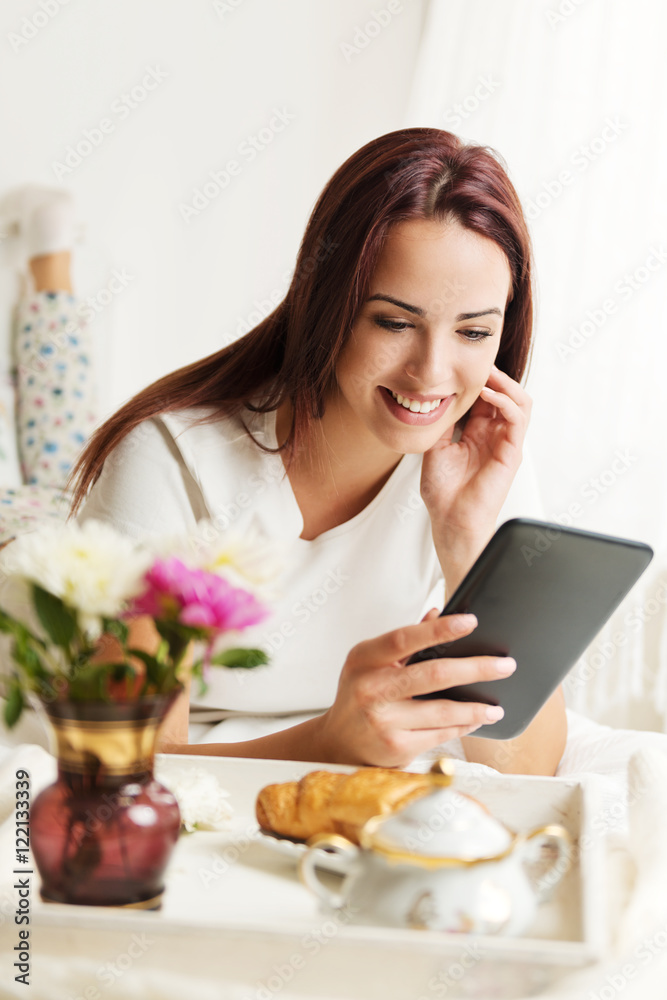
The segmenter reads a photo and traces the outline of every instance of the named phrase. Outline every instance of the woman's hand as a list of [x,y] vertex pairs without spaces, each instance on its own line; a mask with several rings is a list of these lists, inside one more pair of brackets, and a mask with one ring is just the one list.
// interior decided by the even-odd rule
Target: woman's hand
[[470,733],[486,722],[496,721],[503,716],[502,709],[490,709],[485,704],[438,699],[413,701],[413,696],[481,680],[497,679],[514,671],[516,664],[511,658],[487,656],[429,660],[407,665],[406,661],[414,652],[470,633],[478,623],[473,615],[440,616],[437,609],[431,609],[421,623],[400,628],[358,644],[350,651],[342,671],[335,703],[318,721],[318,759],[329,762],[390,767],[404,767],[421,753],[441,743]]
[[436,531],[449,531],[453,537],[467,534],[474,538],[493,534],[499,513],[522,459],[522,449],[533,401],[516,381],[494,366],[480,395],[473,405],[459,441],[452,444],[453,427],[422,457],[421,494]]

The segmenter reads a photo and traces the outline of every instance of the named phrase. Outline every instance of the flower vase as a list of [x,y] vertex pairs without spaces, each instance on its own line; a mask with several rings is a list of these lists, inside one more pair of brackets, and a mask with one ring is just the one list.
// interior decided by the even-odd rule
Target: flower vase
[[41,900],[71,904],[160,909],[164,887],[163,876],[180,831],[180,812],[174,795],[153,777],[154,755],[159,726],[179,691],[167,694],[150,696],[124,702],[58,700],[41,704],[48,718],[53,751],[58,763],[58,780],[37,795],[30,810],[30,842],[41,880]]

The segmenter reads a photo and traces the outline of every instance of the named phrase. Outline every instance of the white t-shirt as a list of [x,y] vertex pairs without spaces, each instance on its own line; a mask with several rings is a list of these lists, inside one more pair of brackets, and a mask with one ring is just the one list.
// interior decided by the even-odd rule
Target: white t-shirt
[[[264,648],[272,660],[268,666],[248,670],[210,670],[208,693],[200,698],[193,687],[191,705],[246,714],[318,713],[330,706],[335,698],[339,675],[350,649],[359,642],[420,620],[429,608],[444,605],[444,581],[432,539],[430,519],[420,495],[422,454],[405,454],[377,496],[357,516],[309,541],[300,538],[304,522],[280,455],[267,455],[245,433],[238,418],[226,418],[207,425],[192,426],[192,419],[210,411],[199,408],[162,415],[142,423],[124,438],[107,461],[77,520],[95,517],[134,537],[191,530],[201,518],[210,518],[220,529],[229,526],[242,533],[251,526],[284,546],[287,566],[278,582],[280,595],[270,619],[241,633],[239,644]],[[524,458],[497,523],[514,516],[543,516],[534,480]],[[260,441],[276,448],[275,411],[265,414],[246,411],[242,419]]]

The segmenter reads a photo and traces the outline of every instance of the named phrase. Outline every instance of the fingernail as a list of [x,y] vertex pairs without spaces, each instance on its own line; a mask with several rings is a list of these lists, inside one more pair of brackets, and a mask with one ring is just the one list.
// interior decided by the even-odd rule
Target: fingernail
[[463,614],[454,618],[454,619],[451,623],[452,628],[456,631],[461,632],[467,632],[478,624],[476,616],[472,614]]
[[498,721],[503,718],[504,714],[504,709],[500,706],[489,706],[486,711],[486,717],[488,721],[493,722]]
[[496,662],[496,668],[498,673],[506,675],[511,674],[515,670],[517,665],[515,660],[510,657],[501,657]]

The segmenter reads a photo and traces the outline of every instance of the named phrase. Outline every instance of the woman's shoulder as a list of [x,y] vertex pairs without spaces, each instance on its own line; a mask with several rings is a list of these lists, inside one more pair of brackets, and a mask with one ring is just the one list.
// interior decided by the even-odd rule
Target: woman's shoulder
[[262,433],[267,415],[244,409],[241,413],[221,414],[216,406],[208,405],[183,408],[159,414],[149,419],[156,424],[164,426],[174,437],[186,435],[190,439],[195,439],[200,443],[209,440],[219,446],[222,441],[231,441],[247,438],[246,428],[252,431]]
[[153,418],[154,425],[168,442],[169,448],[200,483],[209,476],[224,468],[227,480],[237,474],[243,478],[266,461],[266,457],[259,445],[271,441],[269,431],[269,419],[271,415],[245,409],[237,414],[220,415],[214,406],[197,406],[161,414]]

